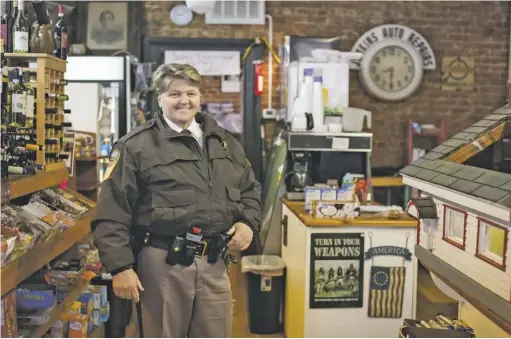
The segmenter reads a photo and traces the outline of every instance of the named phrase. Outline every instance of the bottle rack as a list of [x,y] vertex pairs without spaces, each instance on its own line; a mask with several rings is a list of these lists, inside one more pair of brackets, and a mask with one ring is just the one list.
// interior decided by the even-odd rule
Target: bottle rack
[[36,94],[35,103],[36,107],[34,117],[36,120],[35,128],[37,145],[44,145],[44,149],[37,151],[36,163],[43,166],[45,172],[61,169],[65,167],[65,163],[60,153],[63,140],[64,100],[59,100],[59,96],[65,96],[65,92],[64,85],[60,84],[60,80],[63,80],[66,70],[66,61],[48,54],[36,53],[5,53],[9,68],[14,67],[18,67],[36,74],[37,83],[32,83]]

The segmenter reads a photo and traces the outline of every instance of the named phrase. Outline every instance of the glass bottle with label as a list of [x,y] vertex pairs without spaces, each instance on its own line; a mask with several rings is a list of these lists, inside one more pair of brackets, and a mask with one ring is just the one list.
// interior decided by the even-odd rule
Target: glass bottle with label
[[2,15],[1,22],[1,36],[5,44],[4,49],[5,52],[8,53],[12,51],[12,34],[11,30],[14,20],[11,14],[12,8],[12,1],[2,1],[4,4],[4,11]]
[[0,40],[1,56],[1,71],[2,75],[1,94],[1,121],[2,125],[9,123],[9,100],[8,77],[8,71],[7,60],[4,55],[4,39]]
[[25,112],[26,118],[26,127],[30,128],[34,127],[34,121],[35,99],[35,92],[30,82],[30,71],[23,71],[23,83],[25,88],[26,94],[26,103],[25,108],[26,114]]
[[18,11],[17,16],[14,23],[13,30],[13,53],[29,53],[30,30],[30,26],[24,8],[24,0],[18,0]]
[[13,49],[13,36],[12,31],[14,23],[14,19],[16,19],[12,16],[13,10],[13,5],[17,7],[17,3],[12,1],[3,1],[5,4],[5,12],[3,18],[5,21],[5,26],[2,25],[2,36],[4,40],[5,46],[5,53],[12,53]]
[[24,119],[25,107],[25,103],[24,88],[20,84],[20,73],[18,68],[14,68],[12,71],[12,84],[10,88],[11,106],[11,125],[18,127],[22,127],[22,123]]
[[59,58],[66,60],[67,58],[68,39],[67,36],[67,28],[64,21],[64,14],[63,9],[60,4],[58,7],[58,22],[55,24],[54,33],[55,48],[54,55]]

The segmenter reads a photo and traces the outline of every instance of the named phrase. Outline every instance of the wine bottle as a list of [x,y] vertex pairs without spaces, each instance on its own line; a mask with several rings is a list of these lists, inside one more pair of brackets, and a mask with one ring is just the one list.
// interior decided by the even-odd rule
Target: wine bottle
[[66,60],[67,58],[68,41],[67,34],[67,28],[64,21],[64,15],[63,10],[61,4],[58,7],[58,20],[56,24],[55,23],[54,34],[55,47],[54,55],[59,58]]
[[22,68],[19,68],[19,83],[23,90],[22,101],[23,99],[23,113],[21,117],[21,127],[26,127],[26,121],[27,117],[26,114],[27,106],[26,108],[27,100],[27,89],[25,85],[25,79],[23,75],[23,71]]
[[[12,7],[12,1],[4,1],[5,5],[5,12],[2,17],[2,37],[4,41],[5,45],[5,53],[12,53],[13,49],[13,45],[12,40],[13,36],[12,34],[12,30],[14,22],[14,19],[12,15],[13,8]],[[5,26],[3,25],[5,20]]]
[[22,127],[23,116],[25,111],[24,89],[20,84],[19,73],[19,69],[15,67],[12,71],[12,84],[10,88],[11,106],[11,124],[18,127]]
[[50,20],[47,11],[46,1],[40,0],[32,0],[32,5],[34,12],[36,16],[37,24],[38,22],[39,26],[43,25],[47,25],[50,24]]
[[23,71],[23,81],[26,93],[26,104],[25,108],[26,122],[25,126],[28,128],[34,128],[33,120],[34,122],[35,99],[35,92],[30,83],[30,75],[29,71]]
[[68,84],[68,80],[66,79],[52,79],[51,82],[52,84],[57,85],[64,86]]
[[8,97],[9,93],[8,82],[8,72],[7,61],[4,55],[4,46],[5,40],[0,40],[1,58],[1,70],[2,76],[1,93],[1,124],[3,125],[9,123],[9,102]]
[[69,109],[65,109],[63,110],[64,114],[71,114],[71,110]]
[[48,99],[55,99],[61,101],[65,101],[69,100],[69,99],[68,95],[63,94],[49,93],[45,93],[45,98]]
[[18,0],[18,11],[17,16],[14,23],[13,29],[14,41],[13,48],[13,52],[18,53],[29,53],[30,30],[30,26],[24,9],[24,0]]

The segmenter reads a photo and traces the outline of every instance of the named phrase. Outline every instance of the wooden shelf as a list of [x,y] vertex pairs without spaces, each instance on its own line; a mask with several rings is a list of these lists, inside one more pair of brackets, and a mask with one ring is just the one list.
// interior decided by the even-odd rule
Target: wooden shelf
[[58,58],[52,55],[43,53],[4,53],[5,58],[16,59],[33,59],[46,58],[61,62],[64,60],[59,58]]
[[110,157],[106,156],[99,156],[97,157],[84,157],[76,158],[74,159],[78,162],[83,161],[96,161],[104,159],[108,159]]
[[90,224],[94,209],[88,212],[86,217],[79,220],[71,227],[57,235],[49,241],[45,243],[39,243],[25,254],[14,261],[4,266],[0,271],[1,277],[1,294],[2,296],[14,288],[33,273],[70,248],[78,241],[85,237],[90,231]]
[[9,180],[9,191],[10,189],[9,199],[13,199],[33,193],[49,187],[60,185],[65,180],[68,178],[68,171],[65,167],[53,171],[45,172],[39,172],[35,175],[31,175],[13,176],[13,180]]
[[73,302],[76,301],[89,285],[89,281],[82,278],[74,285],[63,301],[52,310],[49,319],[49,321],[42,325],[38,326],[30,333],[30,337],[35,338],[42,338],[45,333],[51,328],[56,321],[61,319],[61,316],[67,312]]
[[403,186],[402,179],[402,177],[398,176],[400,177],[372,177],[371,180],[372,187],[394,187]]

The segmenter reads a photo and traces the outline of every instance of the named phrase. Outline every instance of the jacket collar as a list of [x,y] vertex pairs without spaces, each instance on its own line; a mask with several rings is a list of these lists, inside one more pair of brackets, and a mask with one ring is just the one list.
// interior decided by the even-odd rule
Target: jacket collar
[[[206,138],[211,135],[215,135],[221,139],[222,141],[225,140],[225,133],[220,127],[216,121],[208,115],[202,113],[198,113],[195,115],[195,119],[199,124],[204,133],[204,137]],[[184,135],[176,131],[169,127],[164,118],[161,109],[155,113],[154,117],[157,125],[163,138],[170,138],[183,137]]]

